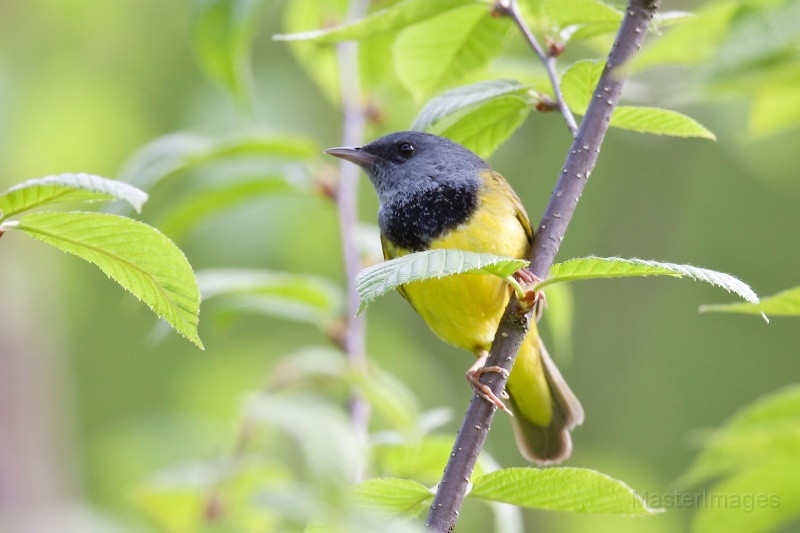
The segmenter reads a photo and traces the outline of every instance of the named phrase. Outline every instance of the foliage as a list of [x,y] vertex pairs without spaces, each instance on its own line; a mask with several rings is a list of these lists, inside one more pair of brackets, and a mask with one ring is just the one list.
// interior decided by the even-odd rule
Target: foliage
[[[319,163],[317,142],[305,137],[246,126],[225,134],[174,133],[154,140],[132,156],[115,181],[86,174],[64,174],[23,182],[0,196],[0,232],[18,230],[95,264],[200,347],[196,321],[201,293],[213,312],[230,317],[269,316],[314,325],[332,346],[308,346],[289,353],[273,366],[266,388],[247,400],[225,456],[172,466],[141,482],[131,493],[134,505],[162,531],[418,531],[415,520],[430,500],[453,440],[441,427],[450,418],[440,410],[427,411],[404,382],[372,363],[365,371],[354,370],[339,349],[345,316],[343,288],[326,276],[231,266],[208,268],[194,276],[185,256],[167,236],[182,242],[223,211],[243,212],[252,201],[290,195],[327,202],[336,186]],[[406,0],[378,2],[363,20],[348,20],[345,0],[296,0],[284,5],[284,33],[273,38],[288,42],[296,60],[335,108],[341,101],[336,45],[346,40],[360,41],[361,83],[369,106],[375,107],[371,134],[417,115],[409,127],[446,136],[489,158],[523,126],[551,108],[553,93],[529,56],[520,57],[512,22],[494,15],[488,2],[472,0]],[[637,88],[629,105],[617,107],[610,124],[618,129],[676,137],[717,138],[709,129],[684,113],[662,107],[650,93],[665,68],[690,67],[691,87],[661,89],[713,100],[723,96],[747,96],[748,117],[739,125],[753,138],[776,135],[800,124],[797,1],[714,0],[690,13],[664,13],[654,21],[646,47],[629,68]],[[797,392],[793,386],[742,411],[711,436],[683,482],[702,483],[720,477],[715,493],[781,492],[781,508],[745,515],[700,508],[693,524],[698,531],[742,530],[767,531],[797,517],[797,484],[790,474],[797,461]],[[499,501],[527,508],[646,516],[660,511],[622,482],[593,470],[574,468],[501,468],[484,452],[474,473],[468,505],[488,501],[497,521],[521,524],[519,509],[493,505]],[[623,15],[617,6],[596,0],[527,0],[522,4],[529,26],[552,39],[552,60],[566,47],[558,75],[566,103],[577,116],[584,113],[604,66],[602,59]],[[260,23],[272,6],[258,0],[195,0],[190,30],[192,48],[203,71],[253,118],[257,90],[252,64]],[[747,303],[706,306],[702,310],[798,316],[797,287],[759,301],[749,286],[726,274],[682,264],[590,257],[557,263],[540,288],[569,280],[653,275],[691,278],[717,285],[745,299]],[[363,309],[371,301],[405,283],[447,275],[481,273],[507,279],[526,262],[452,250],[408,255],[367,269],[359,277]],[[125,201],[138,212],[148,197],[165,198],[174,182],[183,188],[156,216],[161,231],[119,215],[76,212],[24,212],[62,202]],[[375,412],[367,439],[355,432],[344,407],[352,389],[362,392]],[[547,316],[558,343],[568,344],[574,314],[566,309],[561,319]],[[353,484],[362,467],[371,478]],[[375,247],[374,227],[365,231]]]

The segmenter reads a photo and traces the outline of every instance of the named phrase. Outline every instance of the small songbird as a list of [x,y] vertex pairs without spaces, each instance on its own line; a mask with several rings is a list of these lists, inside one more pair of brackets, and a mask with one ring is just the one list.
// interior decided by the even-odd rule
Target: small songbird
[[[418,131],[402,131],[387,135],[361,147],[330,148],[326,153],[356,163],[366,172],[379,197],[378,219],[384,255],[387,260],[414,252],[432,249],[456,249],[519,258],[527,256],[533,237],[530,221],[520,199],[503,177],[473,152],[446,138]],[[547,353],[533,320],[505,387],[514,416],[512,420],[518,446],[523,456],[533,463],[552,464],[567,458],[571,451],[570,430],[583,422],[583,409]],[[473,352],[479,358],[466,375],[479,395],[503,408],[503,403],[478,381],[499,322],[511,294],[510,286],[498,277],[476,274],[463,274],[405,284],[398,290],[439,337],[449,343]]]

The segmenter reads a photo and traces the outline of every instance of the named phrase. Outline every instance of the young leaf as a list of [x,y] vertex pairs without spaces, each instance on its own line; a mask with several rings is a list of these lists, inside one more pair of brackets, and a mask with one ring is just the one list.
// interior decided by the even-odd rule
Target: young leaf
[[143,204],[147,201],[148,195],[144,192],[124,182],[83,173],[73,174],[68,173],[29,180],[12,187],[0,196],[0,220],[30,209],[46,205],[65,202],[80,201],[88,202],[117,199],[126,201],[139,213]]
[[340,287],[326,279],[314,276],[249,269],[211,269],[198,272],[197,279],[204,301],[219,297],[237,297],[239,302],[245,303],[241,307],[249,311],[258,310],[286,318],[297,319],[321,323],[328,323],[340,314],[343,299]]
[[44,212],[27,214],[18,221],[3,223],[3,229],[22,230],[35,238],[82,258],[96,265],[110,277],[141,300],[182,335],[202,349],[202,344],[197,334],[197,328],[200,296],[192,269],[182,252],[166,237],[155,229],[143,223],[115,215],[77,212]]
[[294,159],[305,159],[317,153],[316,144],[309,139],[285,134],[275,135],[255,132],[229,138],[215,139],[202,136],[182,133],[167,135],[152,142],[137,151],[125,165],[121,174],[122,180],[148,189],[158,182],[186,170],[200,165],[238,157],[270,157]]
[[604,61],[582,60],[572,64],[562,77],[560,84],[564,99],[572,111],[578,114],[584,114],[590,102],[605,65]]
[[428,131],[450,138],[468,148],[483,158],[488,158],[520,127],[531,112],[531,104],[528,98],[514,95],[498,97],[455,117],[453,121],[448,120],[440,122]]
[[509,468],[490,473],[475,480],[469,497],[505,503],[532,508],[570,511],[574,512],[625,515],[651,515],[663,510],[649,508],[647,503],[624,483],[593,470],[576,468],[549,468],[545,469],[525,468]]
[[425,20],[403,30],[394,42],[392,49],[395,71],[401,84],[415,96],[421,98],[442,88],[455,84],[468,74],[486,66],[502,49],[505,39],[511,27],[511,20],[491,17],[485,4],[464,6]]
[[363,19],[347,25],[338,27],[291,34],[277,35],[273,36],[273,40],[313,40],[323,43],[331,43],[348,40],[358,40],[398,30],[408,26],[461,6],[475,3],[476,0],[438,0],[434,2],[427,0],[405,0],[395,4],[389,8],[376,11]]
[[[644,133],[661,134],[682,137],[700,137],[712,139],[716,139],[712,133],[694,120],[678,112],[659,108],[624,106],[618,106],[614,111],[610,122],[611,126]],[[577,114],[584,114],[592,97],[605,65],[603,61],[595,61],[586,60],[577,62],[571,66],[561,79],[561,86],[564,98],[571,110]]]
[[693,119],[676,111],[664,109],[648,107],[618,106],[613,112],[610,125],[618,128],[645,133],[683,137],[698,137],[716,140],[715,135]]
[[192,22],[192,42],[195,54],[200,64],[209,76],[226,88],[240,104],[249,105],[252,91],[252,75],[250,63],[250,51],[261,16],[267,4],[264,0],[195,0]]
[[425,486],[415,481],[409,479],[387,478],[374,478],[359,483],[352,487],[351,494],[352,501],[356,506],[374,513],[393,516],[400,515],[408,515],[417,516],[433,497],[432,492]]
[[530,263],[525,260],[450,249],[434,249],[410,254],[375,265],[360,272],[356,280],[357,290],[361,299],[359,314],[374,300],[406,283],[466,273],[492,274],[504,279]]
[[174,203],[168,212],[157,225],[165,233],[176,240],[201,220],[216,213],[258,198],[300,189],[281,176],[271,176],[261,179],[239,182],[227,183],[221,187],[206,189],[192,195],[187,199]]
[[513,80],[499,79],[495,80],[483,81],[453,89],[432,99],[418,114],[411,126],[412,130],[425,131],[446,117],[462,110],[502,96],[511,95],[526,96],[533,87]]

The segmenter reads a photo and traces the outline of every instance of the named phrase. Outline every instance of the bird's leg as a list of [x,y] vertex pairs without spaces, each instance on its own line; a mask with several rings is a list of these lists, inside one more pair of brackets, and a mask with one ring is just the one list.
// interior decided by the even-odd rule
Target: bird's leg
[[545,308],[547,308],[547,301],[543,291],[533,291],[532,288],[543,281],[526,268],[522,268],[515,272],[513,275],[525,293],[525,296],[519,299],[525,313],[533,307],[537,323],[539,321]]
[[[512,416],[514,415],[497,396],[492,391],[486,384],[480,382],[480,378],[483,374],[490,373],[499,373],[508,379],[509,373],[505,368],[497,366],[484,366],[488,358],[488,352],[484,350],[480,350],[475,353],[479,356],[474,364],[470,367],[466,373],[466,378],[477,395],[494,406]],[[504,392],[500,394],[506,398],[509,397]]]

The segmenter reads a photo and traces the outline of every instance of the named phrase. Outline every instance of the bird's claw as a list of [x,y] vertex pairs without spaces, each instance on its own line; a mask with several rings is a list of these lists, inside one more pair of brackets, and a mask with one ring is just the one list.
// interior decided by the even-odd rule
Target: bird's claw
[[525,293],[519,300],[522,309],[526,314],[531,308],[535,310],[536,321],[539,321],[545,308],[547,308],[547,301],[543,291],[535,291],[532,289],[543,281],[535,275],[527,268],[523,268],[516,271],[513,275]]
[[[490,373],[498,373],[502,375],[507,379],[510,373],[507,370],[498,366],[490,366],[474,369],[472,368],[466,372],[466,378],[477,395],[489,403],[513,417],[513,413],[506,406],[501,399],[494,394],[488,385],[480,382],[480,378],[483,374]],[[509,398],[507,393],[503,392],[499,395],[505,399]]]

